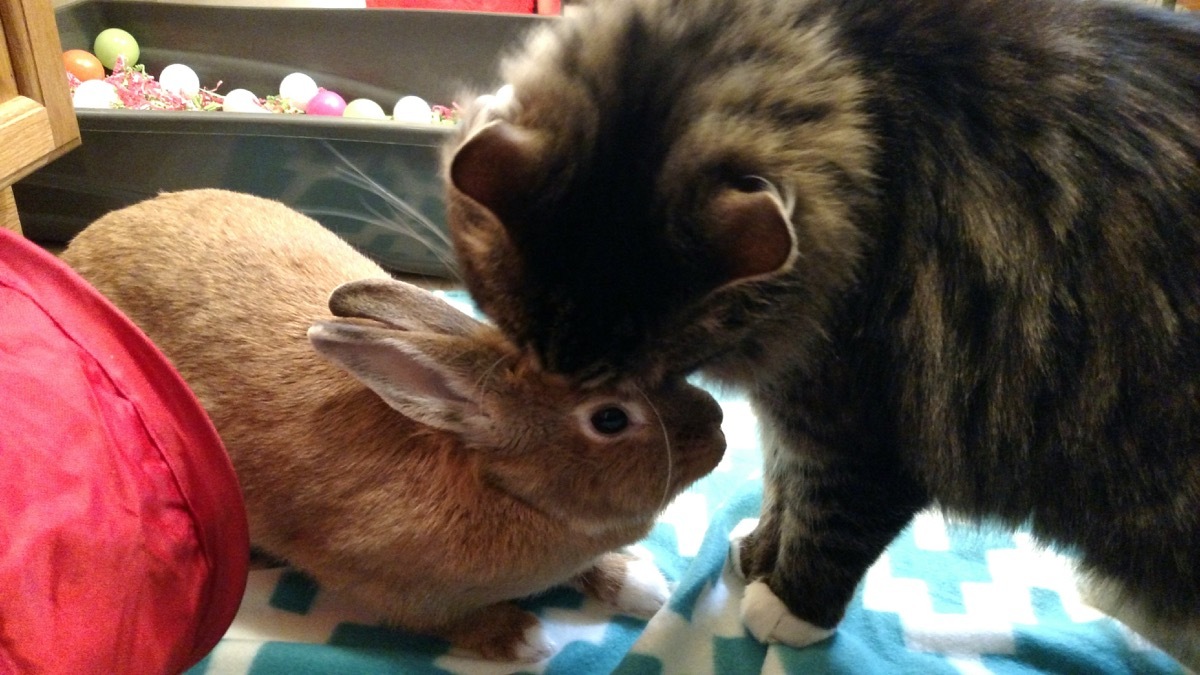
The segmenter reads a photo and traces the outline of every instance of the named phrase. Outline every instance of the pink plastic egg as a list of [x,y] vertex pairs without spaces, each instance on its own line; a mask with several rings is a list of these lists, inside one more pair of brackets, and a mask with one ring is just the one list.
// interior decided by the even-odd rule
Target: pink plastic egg
[[316,93],[308,102],[305,112],[310,115],[341,116],[346,108],[346,102],[341,96],[336,93],[323,88],[319,88]]

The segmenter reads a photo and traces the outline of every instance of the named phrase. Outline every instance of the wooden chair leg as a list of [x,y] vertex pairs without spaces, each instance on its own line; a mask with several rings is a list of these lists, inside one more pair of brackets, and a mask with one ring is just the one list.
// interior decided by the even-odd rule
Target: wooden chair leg
[[18,234],[22,233],[16,202],[11,187],[6,187],[0,190],[0,228],[11,230]]

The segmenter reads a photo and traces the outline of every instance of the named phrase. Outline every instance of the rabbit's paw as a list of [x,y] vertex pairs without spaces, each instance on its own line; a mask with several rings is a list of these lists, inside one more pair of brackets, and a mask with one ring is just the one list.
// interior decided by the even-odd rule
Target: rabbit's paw
[[639,618],[650,618],[664,605],[669,595],[668,583],[653,562],[625,552],[610,552],[600,556],[591,567],[572,580],[572,585],[586,595],[615,608],[620,613]]
[[652,561],[636,557],[628,560],[625,569],[625,578],[613,604],[623,614],[639,618],[648,619],[658,612],[667,601],[670,591],[667,580]]
[[440,634],[456,648],[476,653],[489,660],[531,663],[543,660],[554,653],[555,645],[546,637],[538,617],[508,602],[484,608],[443,629]]
[[830,637],[835,630],[815,626],[791,614],[785,605],[763,581],[756,581],[747,585],[740,605],[740,611],[743,622],[748,631],[759,641],[765,643],[779,643],[793,647],[805,647]]
[[512,660],[527,663],[539,662],[551,656],[555,650],[555,644],[548,639],[540,622],[536,622],[524,630],[519,639],[512,644]]

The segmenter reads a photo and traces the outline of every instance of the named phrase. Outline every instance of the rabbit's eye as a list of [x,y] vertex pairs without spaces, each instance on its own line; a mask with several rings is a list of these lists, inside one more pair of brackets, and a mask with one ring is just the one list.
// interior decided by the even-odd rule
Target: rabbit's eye
[[630,422],[628,414],[622,408],[615,406],[607,406],[591,414],[590,421],[593,429],[603,435],[614,435],[623,431],[628,427]]

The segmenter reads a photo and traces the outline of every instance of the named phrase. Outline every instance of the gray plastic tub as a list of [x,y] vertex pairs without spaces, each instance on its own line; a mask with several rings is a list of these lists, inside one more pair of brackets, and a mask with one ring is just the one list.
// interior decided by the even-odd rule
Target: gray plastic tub
[[[438,173],[440,149],[449,132],[446,128],[299,115],[79,110],[83,146],[19,182],[13,189],[26,235],[47,243],[63,243],[95,218],[165,190],[218,187],[275,198],[309,214],[391,270],[445,277],[452,272],[446,243],[442,189]],[[106,27],[121,27],[138,38],[147,72],[156,76],[166,65],[179,61],[193,67],[205,87],[224,81],[218,92],[245,87],[262,96],[276,93],[279,81],[290,72],[302,71],[346,98],[370,97],[388,109],[402,95],[415,94],[433,103],[450,104],[463,89],[493,89],[498,57],[536,23],[555,19],[537,16],[403,10],[261,8],[198,6],[104,0],[90,1],[60,9],[56,15],[64,49],[90,48],[93,37]]]

